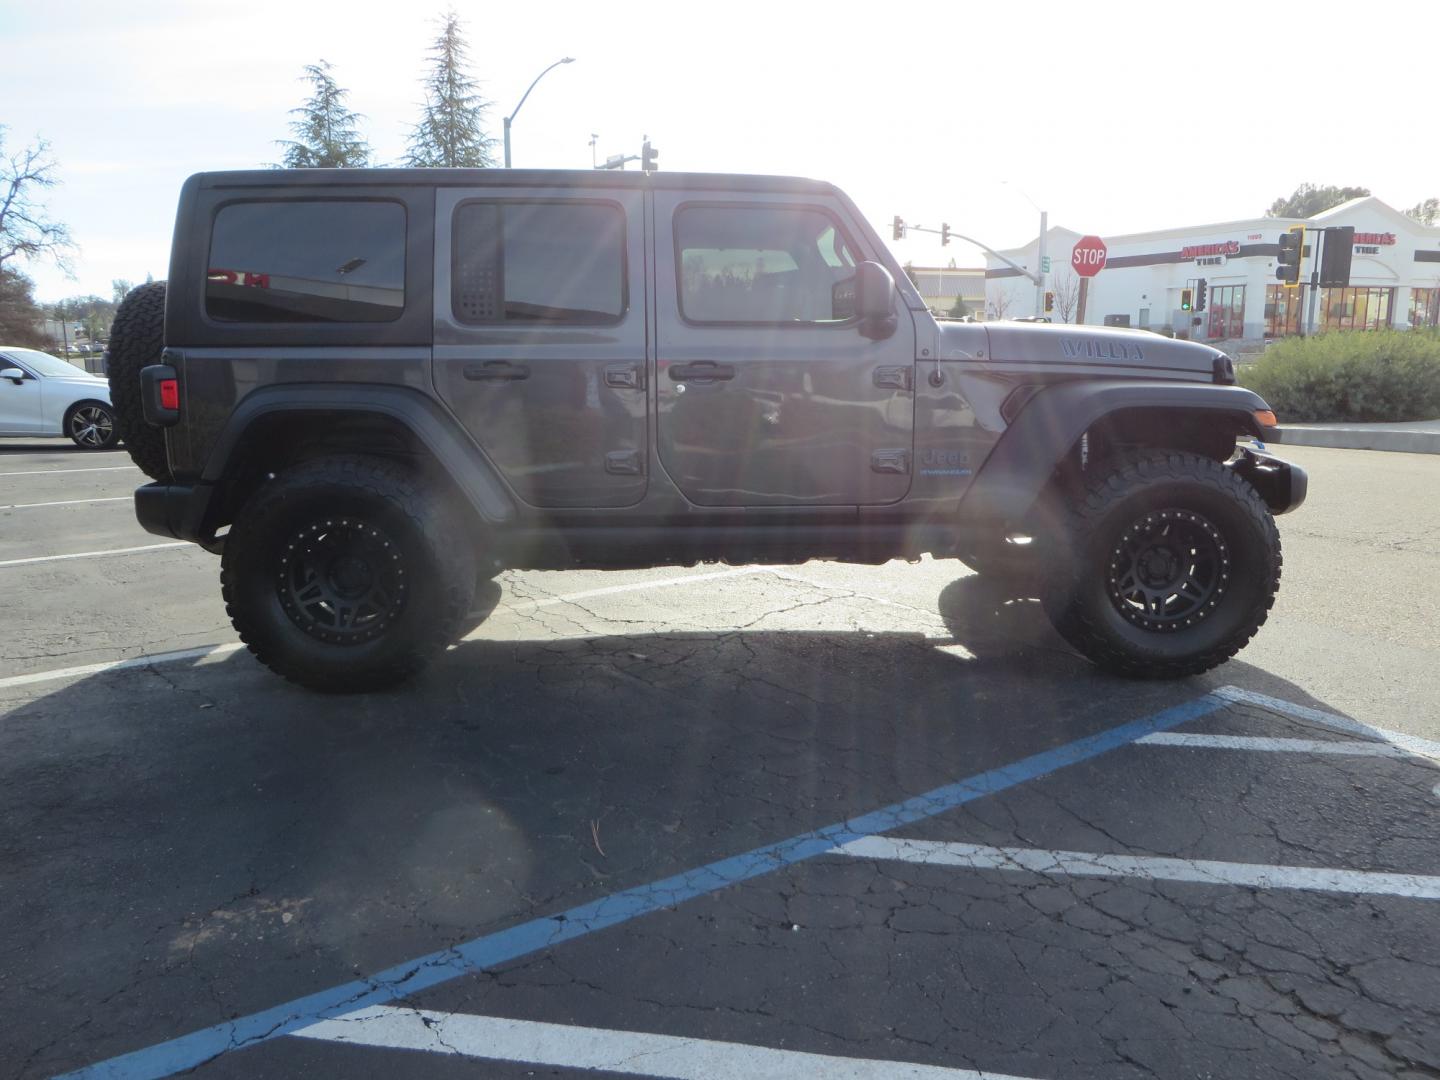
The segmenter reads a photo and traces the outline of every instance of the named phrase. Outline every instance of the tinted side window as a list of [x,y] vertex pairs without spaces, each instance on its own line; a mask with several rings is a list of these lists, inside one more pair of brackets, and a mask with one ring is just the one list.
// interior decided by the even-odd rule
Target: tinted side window
[[404,308],[405,209],[397,202],[369,201],[281,201],[237,203],[223,206],[216,215],[212,233],[206,285],[206,311],[213,319],[249,322],[374,322],[398,319]]
[[754,207],[686,207],[677,212],[675,225],[681,313],[690,322],[770,324],[810,324],[845,321],[853,316],[855,256],[831,217],[819,210]]
[[453,226],[452,306],[455,317],[463,323],[601,324],[618,322],[626,310],[624,213],[616,206],[594,203],[528,203],[468,202],[456,209]]

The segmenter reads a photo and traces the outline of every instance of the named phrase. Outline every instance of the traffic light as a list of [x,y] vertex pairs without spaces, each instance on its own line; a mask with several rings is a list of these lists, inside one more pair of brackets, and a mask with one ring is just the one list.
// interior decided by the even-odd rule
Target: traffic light
[[1198,279],[1195,287],[1194,310],[1196,313],[1205,311],[1208,291],[1206,279]]
[[905,234],[905,224],[902,218],[898,215],[893,217],[892,232],[892,239],[898,241],[904,238]]
[[942,246],[947,246],[950,241],[950,228],[948,223],[942,223],[941,232],[941,242]]
[[1340,288],[1349,287],[1355,231],[1354,227],[1331,227],[1324,230],[1323,244],[1320,261],[1320,288]]
[[1297,286],[1300,278],[1300,264],[1303,250],[1305,230],[1303,226],[1294,226],[1280,236],[1275,278],[1289,286]]
[[1055,295],[1053,291],[1046,291],[1044,295],[1044,311],[1048,313],[1052,312],[1054,308]]
[[647,172],[653,172],[657,170],[658,150],[652,147],[648,139],[642,143],[642,153],[641,157],[642,171]]
[[1183,311],[1189,312],[1193,310],[1193,291],[1190,287],[1182,289],[1180,308]]

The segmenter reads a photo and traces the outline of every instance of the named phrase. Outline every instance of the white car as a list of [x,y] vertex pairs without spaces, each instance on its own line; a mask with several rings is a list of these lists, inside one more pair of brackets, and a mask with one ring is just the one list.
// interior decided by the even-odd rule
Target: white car
[[118,444],[119,436],[106,378],[88,373],[66,360],[35,350],[0,345],[0,437],[70,437],[81,449],[94,450],[108,449]]

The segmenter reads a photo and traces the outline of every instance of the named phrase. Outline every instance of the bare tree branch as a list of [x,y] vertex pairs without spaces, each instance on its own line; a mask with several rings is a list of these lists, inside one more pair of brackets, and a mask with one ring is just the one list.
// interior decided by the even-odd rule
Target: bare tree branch
[[57,185],[56,165],[47,142],[41,138],[16,154],[5,154],[3,146],[5,128],[0,125],[0,269],[11,260],[26,262],[49,256],[68,276],[72,271],[69,255],[75,247],[66,225],[51,220],[40,196],[44,191]]

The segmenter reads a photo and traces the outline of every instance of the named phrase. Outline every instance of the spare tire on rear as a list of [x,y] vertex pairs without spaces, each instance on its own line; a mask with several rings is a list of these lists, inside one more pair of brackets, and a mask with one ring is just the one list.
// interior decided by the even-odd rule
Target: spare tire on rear
[[111,399],[120,436],[134,463],[152,479],[164,480],[170,477],[163,431],[147,424],[143,414],[139,373],[144,366],[159,363],[164,344],[164,319],[166,282],[149,282],[132,290],[121,302],[112,324],[107,359],[107,370]]

